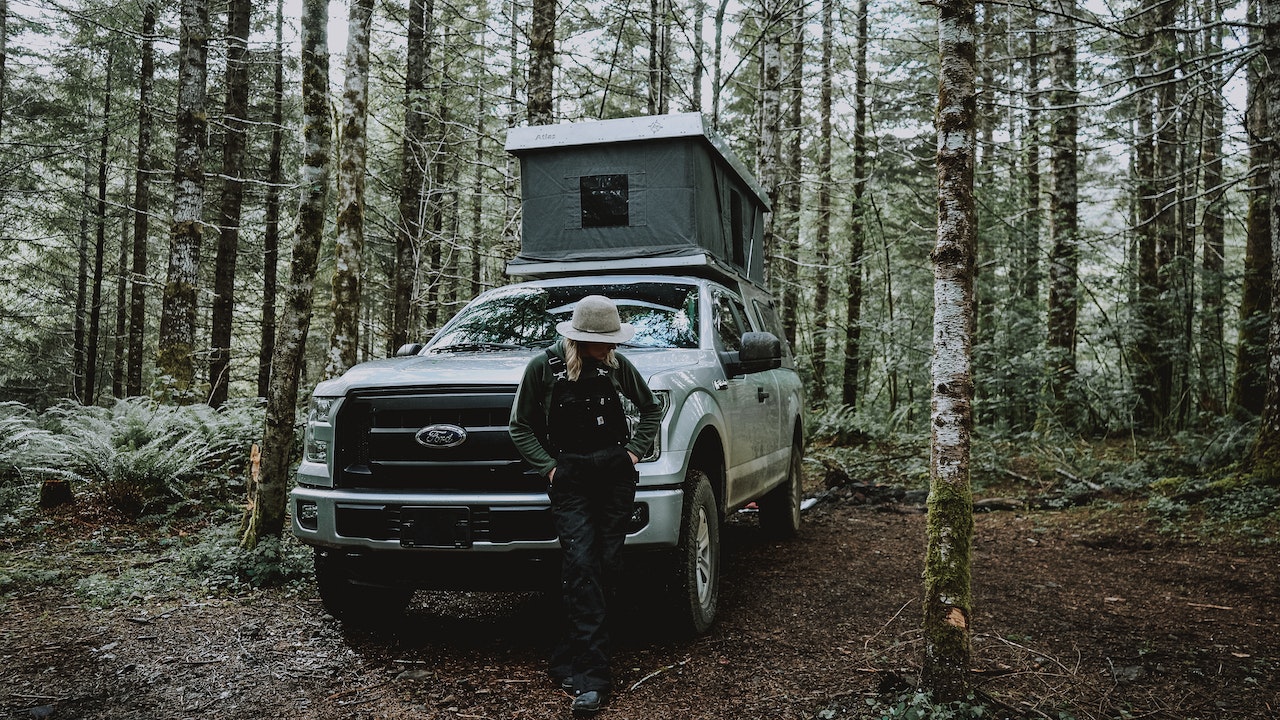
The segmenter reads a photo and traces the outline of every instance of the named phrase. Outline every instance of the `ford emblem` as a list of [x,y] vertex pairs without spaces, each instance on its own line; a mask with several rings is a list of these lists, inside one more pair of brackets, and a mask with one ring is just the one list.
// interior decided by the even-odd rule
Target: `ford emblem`
[[434,424],[422,428],[415,434],[415,440],[423,446],[434,449],[443,449],[455,447],[462,444],[467,439],[467,433],[465,429],[459,426],[451,424]]

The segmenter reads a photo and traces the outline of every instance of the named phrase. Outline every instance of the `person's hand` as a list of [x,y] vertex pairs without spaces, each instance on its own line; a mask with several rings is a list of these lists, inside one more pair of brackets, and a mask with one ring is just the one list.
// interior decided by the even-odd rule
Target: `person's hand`
[[549,484],[553,483],[556,470],[554,466],[548,473],[548,482]]
[[635,454],[628,450],[627,454],[630,459],[632,464],[634,465],[638,464],[639,458]]

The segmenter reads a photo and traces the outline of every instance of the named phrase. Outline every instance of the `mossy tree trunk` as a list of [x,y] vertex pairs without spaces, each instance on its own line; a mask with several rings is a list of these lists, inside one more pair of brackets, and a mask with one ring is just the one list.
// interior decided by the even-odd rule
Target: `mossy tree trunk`
[[279,322],[267,403],[260,478],[253,488],[242,545],[251,549],[261,540],[282,534],[287,514],[287,490],[290,476],[299,381],[312,312],[314,282],[320,245],[325,225],[331,146],[331,124],[327,103],[329,64],[327,41],[327,0],[304,0],[301,23],[303,118],[303,157],[298,218],[282,317]]
[[[1272,304],[1269,332],[1269,355],[1266,392],[1258,437],[1253,453],[1254,473],[1265,481],[1273,483],[1280,481],[1280,312],[1276,312],[1275,299],[1280,296],[1280,243],[1276,243],[1273,236],[1271,246],[1271,274],[1270,281]],[[1261,7],[1261,18],[1264,29],[1263,47],[1265,74],[1263,82],[1269,127],[1273,129],[1280,128],[1280,0],[1263,0]],[[1269,146],[1269,171],[1271,188],[1280,187],[1280,139],[1273,132],[1265,139]],[[1270,222],[1272,228],[1280,227],[1280,193],[1273,192],[1269,194]]]
[[225,78],[224,123],[222,170],[222,185],[219,203],[219,236],[215,261],[213,307],[211,317],[211,351],[209,373],[209,405],[217,409],[228,400],[230,383],[236,268],[240,244],[240,232],[244,192],[244,171],[249,117],[249,38],[253,6],[251,0],[234,0],[227,5],[227,50]]
[[[1239,330],[1232,391],[1232,405],[1234,409],[1256,415],[1261,413],[1267,380],[1268,320],[1271,304],[1271,259],[1272,237],[1270,221],[1270,164],[1268,136],[1268,120],[1266,112],[1263,59],[1257,58],[1247,66],[1248,94],[1245,122],[1249,138],[1249,174],[1246,228],[1246,243],[1239,314]],[[1255,44],[1259,30],[1256,26],[1258,2],[1250,2],[1248,19],[1250,45]]]
[[324,378],[337,377],[357,363],[362,297],[361,282],[367,140],[366,136],[369,77],[370,36],[374,4],[373,0],[353,0],[349,5],[348,38],[346,50],[338,172],[337,234],[330,309],[333,321]]
[[181,32],[176,126],[173,212],[167,275],[163,291],[157,363],[164,392],[179,402],[195,402],[195,338],[200,259],[202,246],[204,189],[205,177],[203,165],[207,139],[206,85],[207,81],[208,0],[183,0],[181,7]]
[[976,147],[975,8],[973,0],[946,0],[939,3],[940,75],[937,117],[937,242],[932,256],[934,267],[934,301],[931,422],[931,489],[928,502],[927,541],[924,576],[924,651],[922,684],[939,702],[963,699],[968,689],[971,608],[970,563],[973,525],[969,467],[971,448],[973,382],[972,371],[976,229],[974,170]]
[[1071,386],[1075,380],[1078,307],[1078,275],[1079,257],[1078,224],[1078,162],[1077,139],[1079,118],[1076,57],[1075,0],[1065,0],[1054,15],[1054,31],[1052,36],[1050,105],[1052,109],[1051,134],[1052,184],[1050,194],[1050,234],[1048,311],[1046,324],[1048,372],[1048,395],[1047,420],[1072,428],[1078,427],[1077,407],[1070,401]]

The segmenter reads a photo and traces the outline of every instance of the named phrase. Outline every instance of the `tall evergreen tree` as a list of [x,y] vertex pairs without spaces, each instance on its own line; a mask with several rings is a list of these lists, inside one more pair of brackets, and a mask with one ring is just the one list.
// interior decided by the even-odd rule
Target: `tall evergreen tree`
[[528,118],[530,125],[544,125],[553,122],[554,72],[556,49],[556,22],[557,0],[533,0],[531,25],[529,35],[529,56],[527,93],[528,99]]
[[431,20],[434,8],[432,0],[410,0],[409,8],[404,95],[404,128],[401,149],[399,220],[396,227],[395,260],[393,275],[393,310],[391,340],[388,349],[392,351],[409,341],[411,306],[416,284],[417,258],[418,245],[421,239],[425,208],[424,179],[429,157],[427,146],[427,72],[431,43]]
[[[1272,308],[1271,282],[1273,233],[1270,218],[1271,191],[1269,127],[1267,110],[1264,61],[1260,57],[1247,65],[1248,97],[1245,126],[1249,140],[1248,187],[1246,219],[1246,244],[1239,315],[1239,328],[1232,391],[1232,403],[1235,408],[1254,415],[1261,414],[1267,386],[1269,316]],[[1249,2],[1250,42],[1257,45],[1259,31],[1256,22],[1260,0]]]
[[[854,176],[850,218],[849,255],[850,266],[846,270],[846,318],[842,399],[844,406],[857,409],[862,355],[862,304],[868,211],[866,194],[868,169],[867,126],[868,86],[867,77],[868,15],[867,0],[859,0],[857,8],[857,31],[856,35],[853,149],[852,167]],[[826,5],[832,0],[824,0],[824,27],[829,25]]]
[[327,101],[329,62],[327,42],[327,0],[304,0],[301,22],[303,124],[303,162],[301,170],[301,194],[285,301],[275,345],[262,446],[261,475],[252,489],[241,545],[254,548],[262,540],[280,535],[285,525],[298,391],[312,315],[314,282],[327,211],[331,141],[331,124]]
[[350,3],[338,167],[337,238],[335,245],[335,265],[332,280],[333,293],[330,307],[333,323],[324,375],[327,379],[338,376],[357,363],[362,298],[361,285],[367,142],[366,134],[369,73],[370,35],[374,0],[352,0]]
[[[1280,297],[1280,245],[1272,236],[1271,249],[1271,276],[1270,281],[1272,305],[1269,327],[1269,355],[1266,390],[1258,436],[1252,455],[1255,472],[1272,482],[1280,477],[1280,312],[1276,312],[1276,299]],[[1265,72],[1263,79],[1268,126],[1273,129],[1280,128],[1280,0],[1261,0],[1260,18],[1263,26],[1263,53]],[[1280,187],[1280,138],[1273,132],[1266,138],[1269,145],[1270,205],[1270,224],[1273,229],[1280,227],[1280,193],[1274,190]]]
[[227,400],[231,378],[232,338],[237,257],[239,253],[244,183],[244,161],[247,135],[249,91],[249,66],[248,47],[252,9],[252,0],[230,0],[227,11],[227,49],[223,122],[224,126],[222,169],[222,185],[219,204],[219,237],[215,259],[213,304],[211,323],[211,354],[209,372],[209,405],[220,408]]
[[128,396],[139,396],[142,390],[146,317],[146,288],[148,284],[148,240],[151,189],[150,178],[153,125],[152,96],[154,90],[155,70],[154,50],[157,16],[157,0],[142,0],[143,13],[141,31],[138,101],[138,124],[134,181],[133,222],[133,236],[131,260],[127,383],[125,391]]
[[1079,257],[1077,139],[1079,120],[1076,59],[1075,0],[1059,0],[1055,14],[1051,61],[1052,84],[1049,103],[1053,107],[1050,133],[1052,177],[1049,212],[1050,216],[1051,246],[1049,258],[1049,300],[1047,324],[1049,413],[1058,422],[1074,428],[1077,420],[1068,394],[1076,372],[1076,341],[1078,317],[1078,277]]
[[115,55],[114,48],[108,48],[103,93],[102,126],[99,143],[99,159],[97,169],[97,199],[95,217],[95,231],[94,258],[91,271],[91,289],[88,310],[89,315],[84,382],[82,401],[87,404],[95,404],[97,395],[97,375],[102,309],[102,291],[106,243],[108,167],[108,158],[110,143],[112,76]]
[[205,175],[203,166],[207,137],[206,91],[207,73],[208,0],[182,0],[178,95],[174,168],[174,199],[167,274],[164,288],[157,362],[158,371],[163,375],[166,391],[182,403],[194,401],[196,324]]
[[274,353],[276,325],[277,271],[279,254],[281,195],[283,180],[284,85],[283,28],[283,0],[276,0],[275,29],[275,41],[271,56],[273,79],[271,126],[266,199],[262,277],[262,298],[260,343],[257,380],[257,397],[266,398],[270,389],[271,359]]

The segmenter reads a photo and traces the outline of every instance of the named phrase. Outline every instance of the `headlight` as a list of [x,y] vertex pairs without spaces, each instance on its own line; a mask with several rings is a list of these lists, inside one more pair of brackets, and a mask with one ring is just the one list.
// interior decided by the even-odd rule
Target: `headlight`
[[313,397],[307,417],[304,434],[304,458],[306,462],[327,463],[329,459],[330,444],[332,440],[332,426],[330,422],[330,414],[338,398],[330,397]]
[[[621,397],[629,429],[629,433],[633,433],[639,424],[640,416],[638,408],[627,397]],[[661,411],[661,417],[664,419],[670,407],[670,393],[666,389],[653,391],[659,402]],[[661,431],[655,437],[651,451],[639,460],[642,462],[650,462],[656,460],[661,452]]]

